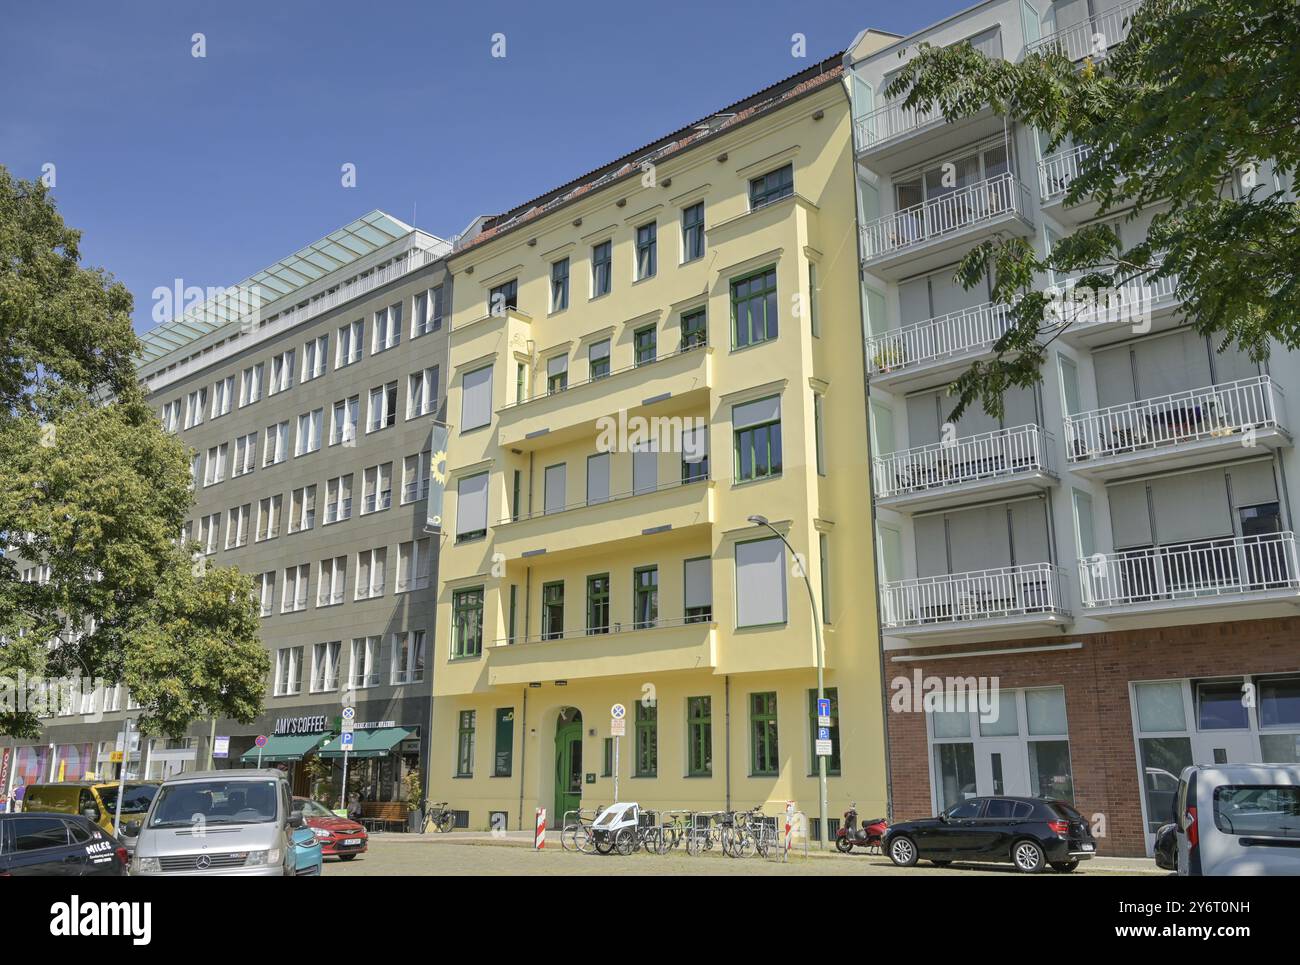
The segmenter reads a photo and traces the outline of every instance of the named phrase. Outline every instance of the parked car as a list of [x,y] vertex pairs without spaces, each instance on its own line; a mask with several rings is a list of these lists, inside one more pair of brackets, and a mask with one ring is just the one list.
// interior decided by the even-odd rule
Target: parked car
[[884,851],[897,866],[909,867],[922,857],[941,867],[956,861],[1011,862],[1021,872],[1034,873],[1049,865],[1059,872],[1069,872],[1094,855],[1096,847],[1088,822],[1068,803],[1051,799],[1000,796],[971,798],[954,805],[935,817],[898,823],[887,828],[883,839]]
[[[94,822],[109,835],[117,837],[130,853],[135,847],[134,827],[147,811],[160,786],[160,782],[128,780],[121,785],[117,782],[83,780],[29,785],[24,794],[24,811],[39,811],[80,815]],[[116,829],[113,824],[117,818],[117,800],[120,788],[124,789],[121,813],[122,828]]]
[[294,857],[294,875],[299,876],[320,876],[323,871],[323,851],[320,841],[310,828],[303,825],[293,829],[291,840]]
[[299,866],[293,831],[305,827],[301,813],[294,811],[286,775],[275,768],[186,772],[164,782],[141,825],[131,869],[135,875],[296,875]]
[[1179,875],[1196,876],[1259,875],[1300,875],[1300,765],[1257,764],[1191,765],[1180,774],[1177,802],[1177,870]]
[[323,856],[335,857],[347,862],[368,849],[368,835],[363,825],[347,817],[341,817],[318,802],[305,798],[294,798],[294,808],[302,813],[305,822],[319,842]]
[[50,812],[29,811],[24,813],[0,815],[0,877],[29,876],[123,876],[127,875],[128,855],[123,844],[86,817]]
[[1155,862],[1159,868],[1171,871],[1177,871],[1177,825],[1173,822],[1162,825],[1155,835],[1154,854]]

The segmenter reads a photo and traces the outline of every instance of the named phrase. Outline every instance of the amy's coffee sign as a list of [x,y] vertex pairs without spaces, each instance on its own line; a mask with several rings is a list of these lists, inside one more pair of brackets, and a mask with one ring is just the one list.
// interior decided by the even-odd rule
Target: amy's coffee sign
[[306,734],[319,733],[325,731],[327,718],[323,715],[310,716],[276,719],[273,733],[279,735]]

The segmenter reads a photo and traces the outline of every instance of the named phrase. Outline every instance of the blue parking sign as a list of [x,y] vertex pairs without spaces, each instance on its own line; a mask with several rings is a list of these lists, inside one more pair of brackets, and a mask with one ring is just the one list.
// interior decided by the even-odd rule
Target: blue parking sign
[[354,745],[354,733],[349,731],[347,732],[343,732],[340,736],[340,745],[343,750],[351,750]]
[[818,740],[830,740],[830,732],[828,727],[818,727]]

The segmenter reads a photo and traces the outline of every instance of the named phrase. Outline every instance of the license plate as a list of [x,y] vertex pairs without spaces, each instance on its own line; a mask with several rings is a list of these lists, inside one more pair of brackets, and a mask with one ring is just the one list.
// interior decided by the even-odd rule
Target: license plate
[[361,839],[357,838],[349,838],[351,839],[346,839],[342,842],[343,846],[355,846],[361,844]]
[[1081,845],[1081,850],[1083,851],[1092,852],[1095,848],[1095,844],[1086,843]]

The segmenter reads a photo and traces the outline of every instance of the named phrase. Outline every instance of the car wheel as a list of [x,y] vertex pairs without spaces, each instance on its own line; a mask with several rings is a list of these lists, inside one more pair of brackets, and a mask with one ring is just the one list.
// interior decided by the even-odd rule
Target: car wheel
[[1012,845],[1011,858],[1018,871],[1026,873],[1037,873],[1043,869],[1045,862],[1045,856],[1042,847],[1035,841],[1028,839],[1023,839]]
[[916,864],[918,857],[918,853],[913,840],[903,834],[891,840],[889,847],[889,856],[895,865],[901,867],[910,867]]
[[952,861],[947,859],[931,859],[931,864],[937,867],[946,867],[951,865]]
[[357,856],[354,854],[349,854],[345,855],[339,855],[338,857],[340,861],[349,861],[353,860]]
[[1078,859],[1072,859],[1067,861],[1053,862],[1050,866],[1056,871],[1062,873],[1067,873],[1072,872],[1078,867],[1080,863]]
[[840,837],[836,839],[836,849],[845,854],[851,853],[853,846],[853,844],[849,838],[845,837]]

